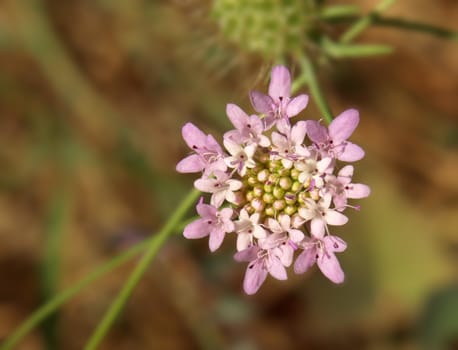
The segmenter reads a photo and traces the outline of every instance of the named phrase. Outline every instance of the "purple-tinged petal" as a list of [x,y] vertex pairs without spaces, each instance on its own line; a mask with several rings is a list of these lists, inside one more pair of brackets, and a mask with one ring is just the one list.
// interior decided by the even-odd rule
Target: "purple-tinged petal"
[[256,91],[251,91],[250,94],[250,100],[253,107],[258,113],[266,114],[272,111],[272,106],[274,102],[271,97],[260,92]]
[[337,158],[342,161],[351,162],[357,161],[363,158],[365,154],[364,150],[360,147],[350,142],[346,142],[346,144],[344,147],[343,151]]
[[328,252],[324,252],[318,257],[317,263],[319,267],[322,272],[328,279],[337,284],[344,282],[344,273],[342,270],[337,258],[333,253]]
[[294,243],[296,243],[301,242],[304,238],[305,237],[303,232],[299,230],[295,229],[291,229],[288,231],[289,237]]
[[317,251],[315,246],[307,248],[306,248],[297,258],[294,265],[294,271],[296,274],[300,274],[304,273],[311,267],[315,264]]
[[188,238],[189,239],[194,239],[201,238],[207,236],[210,232],[212,228],[212,225],[208,223],[208,220],[203,219],[199,219],[195,221],[194,221],[186,226],[183,233],[184,237]]
[[269,95],[273,98],[275,102],[279,102],[281,97],[283,99],[290,97],[291,87],[291,78],[288,69],[284,66],[279,65],[274,67],[271,72],[271,78],[269,86]]
[[205,167],[205,164],[200,156],[196,154],[193,154],[181,160],[176,166],[176,170],[181,173],[193,173],[202,171]]
[[216,181],[213,179],[207,179],[201,178],[194,181],[194,187],[203,192],[213,193],[216,189],[217,191],[217,187],[215,187]]
[[295,116],[301,112],[307,106],[308,102],[308,96],[304,94],[302,94],[292,99],[288,104],[286,108],[286,115],[290,118]]
[[253,246],[238,252],[234,254],[234,259],[239,262],[251,262],[255,260],[256,260],[258,251],[259,251],[259,247],[255,246]]
[[296,145],[299,145],[303,143],[306,134],[306,130],[307,124],[305,121],[299,121],[292,127],[290,140]]
[[206,145],[205,145],[207,149],[212,151],[218,154],[222,155],[223,153],[222,149],[220,145],[211,134],[210,136],[210,134],[206,136]]
[[211,252],[213,252],[219,248],[224,240],[225,234],[224,230],[218,227],[216,227],[210,232],[209,243],[209,247]]
[[210,205],[203,203],[203,197],[201,197],[198,204],[197,203],[196,209],[200,217],[201,216],[203,218],[208,218],[212,219],[216,218],[216,208],[211,205]]
[[251,295],[256,293],[264,282],[266,278],[268,273],[261,262],[256,261],[249,264],[246,270],[243,285],[244,290],[246,294]]
[[326,251],[331,252],[342,252],[346,250],[347,246],[346,242],[341,239],[340,237],[334,236],[326,236],[323,240],[325,248]]
[[311,220],[311,233],[314,237],[318,238],[322,238],[324,236],[325,232],[325,226],[326,224],[322,217],[316,217]]
[[335,144],[340,144],[339,143],[348,139],[353,132],[357,126],[359,122],[359,114],[357,110],[353,109],[350,109],[343,112],[333,120],[329,126],[329,135]]
[[287,273],[285,268],[280,259],[276,257],[272,257],[270,260],[271,266],[270,264],[269,272],[272,276],[273,277],[279,280],[286,280],[287,278]]
[[348,198],[351,198],[356,199],[368,197],[370,194],[370,187],[364,184],[351,184],[347,190],[346,188],[346,193]]
[[342,177],[343,177],[351,179],[353,175],[354,171],[354,167],[351,165],[347,165],[343,167],[338,173],[339,181],[341,176]]
[[225,199],[231,199],[231,203],[232,202],[236,199],[234,194],[232,192],[224,191],[219,191],[214,193],[213,193],[210,200],[211,205],[212,205],[217,208],[221,207]]
[[307,134],[311,141],[315,143],[321,143],[326,141],[328,137],[328,133],[326,128],[318,122],[313,120],[308,120],[307,123]]
[[333,202],[336,208],[336,210],[344,210],[347,204],[347,199],[344,193],[341,194],[338,194],[333,197]]
[[279,250],[281,253],[279,257],[282,265],[285,266],[290,266],[292,263],[294,254],[294,250],[292,246],[289,244],[285,244],[281,246],[280,245]]
[[226,109],[226,113],[228,117],[237,130],[243,130],[247,122],[248,116],[240,107],[234,104],[227,104]]
[[182,135],[189,148],[196,150],[205,146],[206,144],[207,136],[198,128],[193,124],[191,123],[187,123],[183,126],[182,131]]
[[339,212],[334,210],[328,210],[327,212],[326,210],[325,218],[326,222],[330,225],[338,226],[346,224],[348,222],[348,218],[346,216]]

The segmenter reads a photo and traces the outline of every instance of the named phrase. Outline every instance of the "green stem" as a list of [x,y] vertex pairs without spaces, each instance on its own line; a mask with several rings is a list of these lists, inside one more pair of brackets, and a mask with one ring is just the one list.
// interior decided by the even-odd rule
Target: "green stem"
[[138,264],[109,308],[91,336],[85,347],[85,350],[91,350],[96,349],[118,316],[134,289],[149,266],[159,249],[163,245],[175,226],[176,226],[199,196],[200,192],[194,189],[189,194],[182,202],[157,235],[157,239],[151,241],[145,254]]
[[[94,270],[81,280],[72,286],[63,291],[38,309],[16,329],[0,347],[1,350],[10,350],[25,336],[40,323],[52,314],[65,303],[90,284],[129,260],[138,254],[147,247],[154,241],[158,239],[158,235],[154,235],[153,237],[130,248]],[[190,220],[186,220],[175,227],[176,232],[182,230]]]
[[[69,196],[65,189],[60,189],[50,204],[49,216],[47,224],[45,242],[45,249],[43,261],[41,268],[41,280],[42,298],[44,302],[50,300],[55,296],[59,279],[60,271],[60,252],[63,236],[65,223],[68,217]],[[58,315],[54,313],[53,317],[49,317],[47,321],[43,323],[44,336],[47,344],[47,349],[57,349],[57,337],[56,330],[58,319]]]
[[[2,350],[7,350],[11,349],[25,336],[34,328],[62,305],[83,289],[99,278],[122,264],[132,258],[144,249],[150,243],[150,239],[133,247],[104,264],[98,267],[84,278],[72,286],[63,291],[38,309],[14,331],[0,348]],[[155,235],[151,240],[158,239]]]
[[384,11],[393,4],[397,0],[382,0],[375,8],[372,12],[367,15],[361,18],[355,23],[341,36],[340,41],[342,43],[349,43],[360,34],[369,26],[373,23],[373,19],[374,15]]
[[322,114],[324,119],[328,124],[332,122],[333,116],[331,109],[322,91],[317,79],[315,67],[308,57],[303,54],[298,55],[298,60],[301,67],[302,71],[306,78],[306,82],[315,101]]
[[424,23],[412,21],[399,18],[392,18],[380,16],[376,13],[373,17],[372,21],[374,25],[386,26],[399,28],[407,30],[428,33],[428,34],[447,39],[458,41],[458,32],[451,31],[447,29]]

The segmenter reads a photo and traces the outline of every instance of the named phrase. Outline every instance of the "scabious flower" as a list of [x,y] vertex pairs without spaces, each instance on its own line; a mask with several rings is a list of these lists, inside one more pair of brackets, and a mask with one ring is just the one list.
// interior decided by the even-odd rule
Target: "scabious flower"
[[323,274],[334,283],[343,283],[344,273],[335,254],[346,250],[346,243],[340,238],[331,234],[330,227],[345,224],[349,219],[342,213],[347,209],[360,207],[348,204],[348,200],[367,197],[371,192],[367,185],[352,182],[354,167],[341,162],[353,162],[363,158],[363,149],[347,140],[360,122],[357,110],[350,109],[337,116],[327,128],[314,120],[300,121],[292,125],[290,120],[304,109],[309,98],[305,95],[290,98],[291,79],[289,71],[283,66],[276,66],[272,70],[268,96],[256,91],[249,94],[256,114],[249,115],[235,104],[227,104],[226,113],[235,129],[225,132],[222,148],[212,136],[207,135],[191,123],[184,125],[182,133],[185,141],[193,153],[178,163],[177,171],[184,173],[200,173],[201,177],[193,183],[196,188],[208,194],[208,205],[202,197],[196,207],[200,218],[185,227],[183,235],[187,238],[198,238],[209,237],[209,247],[212,252],[218,249],[226,236],[233,236],[236,241],[235,261],[248,262],[242,287],[248,295],[256,293],[269,275],[278,280],[287,280],[287,268],[293,265],[295,273],[304,273],[316,263]]

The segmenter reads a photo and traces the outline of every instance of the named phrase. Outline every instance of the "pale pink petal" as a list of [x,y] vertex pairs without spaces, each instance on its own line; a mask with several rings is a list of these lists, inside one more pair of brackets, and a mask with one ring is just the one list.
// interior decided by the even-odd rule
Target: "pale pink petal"
[[210,205],[203,203],[203,197],[201,197],[198,204],[197,203],[196,209],[200,217],[201,216],[203,218],[212,218],[212,219],[216,217],[216,208]]
[[325,226],[326,224],[322,217],[316,217],[311,220],[311,233],[314,237],[318,238],[322,238],[324,236],[325,232]]
[[286,115],[290,118],[295,116],[301,112],[307,106],[308,100],[308,96],[304,94],[303,94],[294,98],[290,101],[289,102],[286,109]]
[[295,262],[294,267],[294,271],[296,274],[300,274],[304,273],[311,267],[315,264],[316,260],[316,254],[317,252],[315,246],[306,249],[298,256]]
[[348,222],[348,218],[346,216],[339,212],[334,210],[328,210],[327,212],[326,210],[325,218],[326,222],[330,225],[338,226],[343,225]]
[[292,127],[291,134],[291,140],[293,144],[298,145],[302,144],[304,140],[306,133],[306,129],[307,123],[304,121],[299,121]]
[[343,112],[333,120],[329,126],[329,135],[334,142],[334,144],[338,144],[343,141],[347,140],[353,132],[357,126],[359,122],[359,114],[357,110],[353,109],[350,109]]
[[261,263],[257,262],[251,263],[247,267],[244,279],[243,286],[245,293],[249,295],[255,294],[259,289],[265,280],[268,274],[267,270],[263,267]]
[[286,137],[276,132],[273,132],[271,136],[272,142],[274,145],[282,151],[289,148],[288,142]]
[[346,193],[348,198],[352,198],[355,199],[368,197],[370,194],[370,187],[364,184],[351,184],[350,186],[349,184],[349,189],[346,189]]
[[221,155],[223,153],[220,145],[215,139],[212,135],[208,134],[206,138],[206,148],[216,153]]
[[202,178],[194,181],[194,187],[203,192],[213,193],[214,191],[218,189],[219,188],[215,187],[216,181],[215,179],[202,179]]
[[328,134],[327,129],[318,122],[313,120],[308,120],[307,123],[307,134],[311,141],[318,143],[324,142],[328,139]]
[[182,135],[189,148],[196,150],[196,149],[204,147],[206,144],[207,138],[205,134],[198,128],[193,124],[191,123],[187,123],[183,126],[182,131]]
[[196,154],[193,154],[189,156],[180,161],[176,166],[176,170],[181,173],[192,173],[199,172],[203,170],[205,166],[205,164],[200,156]]
[[212,228],[212,225],[208,223],[208,220],[204,219],[199,219],[195,221],[194,221],[186,226],[183,233],[184,237],[188,238],[189,239],[194,239],[201,238],[207,236],[210,232]]
[[332,162],[332,158],[328,157],[326,157],[317,162],[316,165],[319,173],[323,173],[330,167]]
[[245,126],[248,118],[248,115],[238,106],[234,104],[227,104],[226,109],[226,113],[228,117],[232,123],[236,128],[236,129],[240,130],[244,129]]
[[344,177],[349,178],[351,179],[353,175],[354,169],[355,168],[351,165],[345,165],[338,173],[338,177]]
[[228,138],[224,138],[223,142],[225,147],[231,155],[235,155],[241,152],[242,151],[242,147],[237,143],[233,140]]
[[250,100],[254,109],[259,113],[265,114],[271,111],[272,109],[273,101],[271,97],[257,91],[251,91],[250,94]]
[[346,250],[347,246],[346,242],[341,239],[340,237],[334,236],[326,236],[323,240],[325,248],[326,251],[331,252],[342,252]]
[[225,236],[225,232],[221,228],[217,227],[210,232],[209,243],[209,245],[210,251],[214,252],[216,250],[220,247],[223,241]]
[[253,246],[238,252],[234,254],[234,259],[239,262],[249,262],[253,261],[257,258],[257,254],[259,250],[258,246]]
[[290,244],[285,244],[281,246],[280,245],[279,250],[281,253],[279,256],[282,265],[287,267],[291,265],[293,260],[294,250]]
[[339,194],[334,196],[333,199],[334,204],[338,211],[339,210],[343,210],[347,204],[347,199],[344,193],[343,194]]
[[338,261],[336,256],[332,253],[324,253],[319,256],[317,263],[319,267],[322,272],[327,278],[333,282],[338,284],[344,282],[344,274]]
[[238,251],[240,252],[245,250],[250,246],[252,239],[251,235],[250,234],[240,233],[237,236],[237,240],[236,244],[237,250]]
[[281,262],[279,258],[273,256],[270,260],[270,265],[269,272],[272,276],[273,277],[279,280],[286,280],[287,278],[287,274],[286,270],[284,266]]
[[259,239],[262,239],[266,237],[267,235],[266,231],[259,225],[255,225],[253,228],[253,236]]
[[307,208],[302,208],[304,207],[300,208],[299,209],[299,214],[305,221],[309,221],[310,220],[315,216],[315,212],[314,211]]
[[303,232],[299,230],[295,229],[290,229],[288,232],[290,239],[295,243],[301,242],[304,238],[305,237]]
[[271,74],[271,78],[269,86],[269,95],[276,101],[274,102],[279,102],[281,96],[282,99],[289,98],[291,89],[291,78],[288,69],[284,66],[281,65],[273,67]]
[[350,142],[346,142],[346,144],[343,149],[343,151],[337,158],[342,161],[351,162],[357,161],[363,158],[365,154],[364,150],[360,147],[355,144]]
[[232,192],[224,191],[220,191],[212,194],[210,202],[214,207],[218,208],[221,206],[225,199],[230,198],[231,196],[227,194],[229,194],[232,193],[232,198],[231,198],[233,202],[235,200],[235,196]]

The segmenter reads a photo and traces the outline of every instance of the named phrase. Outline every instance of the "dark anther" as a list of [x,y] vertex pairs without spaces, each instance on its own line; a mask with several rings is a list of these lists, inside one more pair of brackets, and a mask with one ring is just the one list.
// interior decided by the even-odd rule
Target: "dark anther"
[[318,253],[316,256],[316,259],[320,258],[319,257]]
[[247,268],[251,269],[255,266],[253,265],[249,265],[249,267]]
[[195,145],[192,146],[193,149],[197,149],[198,147]]
[[346,188],[348,191],[349,187],[350,186],[345,186],[345,190]]
[[251,128],[251,124],[247,124],[247,127],[250,128]]
[[212,223],[212,221],[210,220],[206,222],[208,223],[206,224],[211,225]]
[[249,229],[248,232],[249,233],[251,234],[253,232],[252,229]]
[[339,247],[337,243],[334,243],[333,247],[337,249]]
[[281,102],[283,100],[283,96],[280,96],[279,99]]

